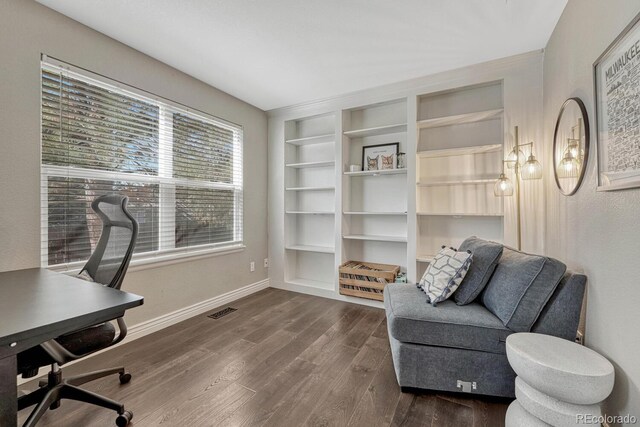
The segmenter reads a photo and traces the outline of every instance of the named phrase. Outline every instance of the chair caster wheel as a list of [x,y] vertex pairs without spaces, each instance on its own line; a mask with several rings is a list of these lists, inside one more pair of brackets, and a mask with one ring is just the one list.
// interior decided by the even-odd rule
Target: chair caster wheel
[[116,420],[116,425],[119,427],[124,427],[128,426],[130,422],[133,417],[133,413],[130,411],[124,411],[122,414],[118,415],[117,419]]
[[132,377],[130,373],[126,372],[124,373],[119,375],[119,380],[121,384],[125,384],[129,383]]

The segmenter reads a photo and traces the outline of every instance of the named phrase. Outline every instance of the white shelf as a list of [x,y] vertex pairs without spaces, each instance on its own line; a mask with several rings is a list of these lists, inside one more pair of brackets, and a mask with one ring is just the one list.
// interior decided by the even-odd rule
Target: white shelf
[[419,187],[429,187],[442,186],[465,185],[485,184],[494,183],[497,179],[497,174],[495,179],[472,179],[468,180],[446,181],[420,182],[416,184]]
[[333,142],[335,141],[335,133],[330,133],[332,134],[327,134],[315,136],[299,138],[286,140],[285,142],[289,144],[301,146],[299,145],[309,145],[322,143]]
[[392,169],[380,170],[366,171],[348,172],[344,172],[344,175],[349,176],[374,176],[387,175],[406,174],[408,169],[404,168],[402,169]]
[[285,189],[287,191],[330,191],[335,190],[335,187],[290,187]]
[[344,215],[370,215],[389,216],[406,216],[408,212],[376,212],[354,211],[346,211],[348,212],[344,212]]
[[335,252],[335,249],[332,247],[319,246],[309,245],[289,245],[284,249],[298,251],[312,252],[323,253],[327,253],[331,254]]
[[394,242],[407,243],[407,236],[392,236],[370,235],[346,235],[342,237],[345,239],[354,240],[375,241]]
[[375,127],[369,128],[346,131],[344,133],[345,136],[352,138],[356,138],[372,136],[391,134],[396,133],[406,132],[407,128],[407,123],[401,124],[395,124]]
[[301,278],[291,278],[286,281],[287,283],[300,286],[315,288],[328,290],[335,291],[335,284],[332,282],[326,282],[307,279]]
[[500,118],[503,112],[503,109],[496,109],[492,110],[489,110],[450,116],[441,117],[423,120],[416,122],[419,129],[431,128],[454,125],[473,123]]
[[465,147],[447,149],[433,150],[429,150],[418,152],[416,156],[423,158],[432,158],[454,156],[466,155],[473,154],[482,154],[492,152],[497,152],[502,150],[502,144],[492,144],[490,145],[485,145]]
[[430,263],[433,261],[434,255],[422,254],[421,255],[417,255],[416,260],[417,262]]
[[334,215],[334,212],[328,212],[330,211],[325,212],[319,211],[285,211],[286,214],[291,214],[310,215]]
[[284,166],[291,168],[298,168],[296,169],[305,168],[313,168],[326,167],[333,166],[335,165],[335,161],[318,161],[320,162],[315,162],[295,163],[287,164]]
[[501,213],[435,213],[421,212],[417,212],[417,216],[442,216],[465,217],[502,217],[505,216]]

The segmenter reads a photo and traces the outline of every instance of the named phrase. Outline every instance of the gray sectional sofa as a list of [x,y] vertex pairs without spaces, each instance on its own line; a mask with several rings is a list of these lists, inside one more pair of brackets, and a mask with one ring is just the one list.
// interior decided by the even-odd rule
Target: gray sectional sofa
[[434,307],[426,302],[425,293],[410,284],[391,284],[385,287],[384,298],[390,343],[398,383],[404,389],[425,389],[505,397],[515,397],[514,383],[515,375],[508,362],[505,352],[506,337],[515,332],[536,332],[573,340],[576,336],[587,277],[566,271],[565,265],[555,259],[522,253],[495,243],[471,237],[459,249],[470,250],[474,255],[472,266],[457,292],[461,294],[456,300],[452,297]]

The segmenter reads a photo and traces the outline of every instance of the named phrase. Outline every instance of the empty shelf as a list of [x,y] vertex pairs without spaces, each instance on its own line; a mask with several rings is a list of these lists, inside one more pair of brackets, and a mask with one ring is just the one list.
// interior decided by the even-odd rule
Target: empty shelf
[[495,183],[497,177],[492,179],[477,179],[450,181],[444,181],[422,182],[418,182],[416,185],[419,187],[427,187],[444,186],[463,185],[486,184],[491,183]]
[[372,136],[390,134],[397,133],[406,132],[407,128],[407,124],[405,123],[403,124],[395,124],[376,127],[345,131],[344,135],[351,138],[355,138]]
[[396,242],[407,243],[407,236],[392,236],[370,235],[346,235],[342,237],[345,239],[355,240],[374,241]]
[[309,168],[334,166],[336,161],[321,161],[319,162],[312,162],[296,163],[286,164],[286,167],[293,168]]
[[422,151],[417,153],[417,156],[423,158],[432,158],[439,157],[456,156],[472,154],[481,154],[485,153],[501,151],[503,146],[500,144],[492,144],[490,145],[485,145],[464,147],[447,149],[431,150]]
[[286,211],[287,214],[293,214],[312,215],[334,215],[334,212],[328,212],[330,211],[325,212],[321,211]]
[[501,213],[437,213],[421,212],[417,212],[417,216],[443,216],[466,217],[501,217],[504,215]]
[[335,251],[333,247],[318,246],[310,245],[291,245],[284,248],[288,250],[301,251],[309,252],[328,253],[334,253]]
[[503,109],[496,109],[494,110],[489,110],[450,116],[441,117],[423,120],[417,122],[418,129],[421,129],[455,125],[473,123],[496,119],[502,116]]
[[285,142],[289,144],[296,145],[307,145],[323,143],[330,142],[335,142],[335,134],[327,134],[315,136],[299,138],[286,140]]
[[324,191],[335,190],[335,187],[289,187],[291,188],[286,188],[286,191]]
[[300,278],[291,278],[286,280],[286,282],[295,285],[314,288],[330,290],[334,290],[336,285],[332,282],[327,282],[308,279]]
[[380,170],[366,171],[348,172],[344,172],[344,175],[349,176],[371,176],[388,175],[403,174],[407,173],[406,167],[402,169],[392,169]]
[[434,255],[430,255],[424,254],[422,255],[417,255],[416,260],[418,262],[420,262],[429,263],[433,261]]
[[343,213],[346,215],[371,215],[390,216],[403,216],[407,215],[407,212],[375,212],[355,211],[348,211]]

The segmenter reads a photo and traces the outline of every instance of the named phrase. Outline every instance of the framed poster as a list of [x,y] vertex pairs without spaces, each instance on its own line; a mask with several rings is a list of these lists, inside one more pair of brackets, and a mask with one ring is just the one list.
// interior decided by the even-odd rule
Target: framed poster
[[608,191],[640,187],[640,13],[633,20],[594,63],[595,102],[596,114],[596,135],[598,151],[598,191]]
[[364,171],[396,169],[396,161],[399,148],[399,142],[395,142],[393,143],[365,146],[362,148],[362,162]]

